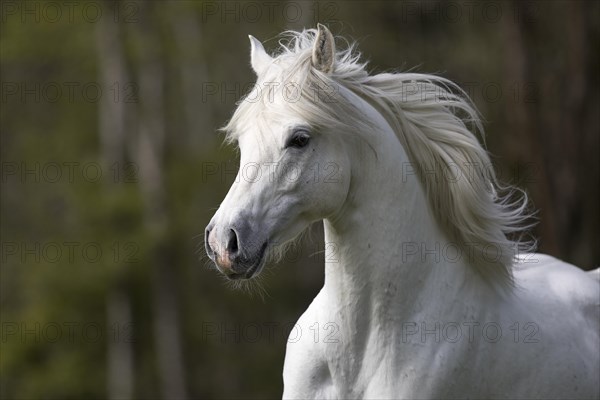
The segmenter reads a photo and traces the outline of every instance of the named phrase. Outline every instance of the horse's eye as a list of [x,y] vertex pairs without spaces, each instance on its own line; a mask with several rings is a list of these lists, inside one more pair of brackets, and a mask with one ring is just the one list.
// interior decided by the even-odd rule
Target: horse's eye
[[286,145],[286,148],[290,147],[301,148],[307,146],[310,141],[310,135],[305,131],[298,131],[293,134],[288,141]]

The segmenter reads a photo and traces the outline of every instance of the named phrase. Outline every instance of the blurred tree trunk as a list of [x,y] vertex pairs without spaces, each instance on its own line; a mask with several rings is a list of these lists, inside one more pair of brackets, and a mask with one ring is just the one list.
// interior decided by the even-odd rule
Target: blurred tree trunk
[[108,386],[107,390],[109,399],[129,399],[133,398],[134,379],[134,366],[133,351],[129,334],[132,319],[131,304],[129,294],[121,285],[111,289],[107,296],[107,329],[113,334],[107,335],[108,341]]
[[[134,365],[132,343],[120,334],[131,322],[131,303],[129,294],[124,286],[119,283],[119,276],[123,275],[121,271],[117,271],[116,285],[109,289],[106,300],[107,329],[116,334],[107,336],[107,394],[109,399],[129,399],[133,397]],[[125,159],[125,145],[127,132],[125,104],[122,100],[106,94],[99,100],[99,130],[103,168],[107,171],[115,164],[119,169]],[[105,89],[118,87],[128,81],[124,58],[120,25],[107,18],[102,18],[96,26],[95,30],[101,87]],[[103,191],[107,196],[119,188],[109,182]],[[118,88],[115,95],[120,95]]]
[[[558,222],[561,227],[561,238],[562,252],[570,261],[588,269],[594,267],[588,260],[595,260],[597,266],[600,255],[597,244],[600,240],[600,234],[597,229],[600,224],[600,214],[597,202],[600,196],[600,186],[598,181],[590,183],[590,178],[600,176],[597,152],[600,147],[600,138],[598,134],[600,101],[598,87],[593,84],[595,71],[589,69],[590,59],[586,38],[594,35],[592,28],[596,23],[598,4],[594,5],[596,13],[583,2],[570,2],[565,5],[567,27],[565,41],[566,54],[565,69],[568,80],[560,82],[563,87],[552,94],[561,100],[555,113],[561,120],[555,125],[547,123],[546,129],[552,129],[554,138],[551,158],[553,162],[560,161],[555,177],[554,193],[561,208],[557,210]],[[546,79],[556,81],[556,77],[546,68]],[[562,15],[564,11],[560,10],[558,16]]]
[[[588,262],[600,256],[597,245],[598,235],[596,231],[600,218],[597,205],[598,193],[598,181],[590,184],[589,179],[599,174],[596,152],[598,148],[598,91],[586,93],[587,88],[593,87],[593,71],[585,69],[589,62],[585,44],[587,35],[592,35],[585,5],[580,2],[570,2],[566,7],[540,6],[530,7],[525,3],[513,2],[513,8],[518,11],[518,18],[504,18],[505,51],[504,66],[506,80],[522,90],[514,103],[506,102],[506,111],[509,140],[505,140],[507,153],[513,155],[513,162],[533,161],[534,169],[530,190],[535,208],[540,211],[537,235],[540,239],[540,251],[559,257],[588,269],[594,267]],[[554,38],[553,27],[539,22],[553,15],[566,26],[556,31],[567,34]],[[550,54],[539,44],[542,37],[555,43]],[[567,80],[558,80],[560,70],[566,71]],[[566,12],[567,18],[560,18]]]
[[[506,121],[508,128],[506,132],[507,138],[504,142],[506,149],[505,153],[512,156],[511,167],[522,164],[529,165],[528,171],[534,174],[529,191],[530,197],[534,204],[535,209],[539,211],[538,218],[542,221],[537,228],[537,236],[541,237],[540,250],[556,256],[559,251],[558,237],[554,217],[554,199],[551,195],[550,188],[552,178],[547,172],[544,143],[547,143],[537,125],[535,116],[538,112],[540,99],[535,90],[540,83],[532,79],[533,68],[526,42],[523,20],[527,18],[526,11],[522,9],[521,18],[503,18],[503,31],[505,39],[504,76],[509,85],[518,89],[513,100],[504,102],[506,108],[505,115],[509,116]],[[525,98],[529,95],[534,95],[533,102],[528,102]],[[525,94],[525,88],[535,88],[531,91]],[[519,4],[514,2],[513,7],[518,8]]]
[[141,10],[143,14],[133,30],[137,53],[136,63],[138,71],[140,98],[137,144],[135,150],[140,173],[140,188],[145,206],[145,227],[149,234],[154,248],[152,252],[153,278],[154,335],[162,395],[163,399],[186,399],[187,395],[181,340],[179,313],[173,275],[177,272],[170,264],[170,259],[165,242],[170,222],[166,206],[164,168],[164,152],[166,145],[166,128],[164,96],[165,78],[164,62],[165,56],[160,34],[161,30],[160,22],[155,3],[151,2],[143,5]]
[[[203,100],[204,86],[210,82],[206,65],[207,57],[201,57],[205,51],[202,45],[204,34],[196,16],[191,11],[188,3],[175,1],[168,4],[169,12],[169,20],[175,41],[176,57],[176,64],[179,69],[181,89],[183,97],[182,103],[184,115],[184,140],[180,149],[190,151],[196,157],[215,148],[217,138],[213,115],[214,111],[211,103]],[[200,131],[200,127],[208,127],[209,131]]]

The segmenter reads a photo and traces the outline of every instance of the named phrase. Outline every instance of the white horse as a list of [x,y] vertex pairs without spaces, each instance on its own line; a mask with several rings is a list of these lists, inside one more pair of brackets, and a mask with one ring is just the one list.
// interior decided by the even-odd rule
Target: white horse
[[371,398],[380,399],[471,398],[599,398],[600,342],[600,271],[589,273],[544,254],[523,253],[517,239],[527,217],[524,200],[510,201],[498,194],[499,188],[487,154],[472,132],[480,129],[477,113],[465,96],[453,83],[435,76],[410,73],[369,75],[352,48],[336,52],[333,35],[322,25],[315,29],[292,33],[275,58],[267,54],[260,42],[251,36],[251,64],[258,77],[256,87],[244,98],[226,127],[229,141],[237,142],[242,155],[238,177],[206,229],[206,250],[220,271],[232,279],[247,279],[258,275],[277,245],[291,241],[313,222],[323,220],[326,244],[325,285],[290,333],[284,367],[284,398]]

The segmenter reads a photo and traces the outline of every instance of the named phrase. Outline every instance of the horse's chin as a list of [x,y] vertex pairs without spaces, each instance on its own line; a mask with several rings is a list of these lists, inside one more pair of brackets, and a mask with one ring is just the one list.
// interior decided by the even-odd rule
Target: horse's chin
[[264,262],[264,260],[262,260],[256,264],[248,269],[247,271],[239,273],[235,273],[227,275],[228,274],[225,275],[228,279],[233,280],[248,280],[253,278],[259,275],[262,269]]
[[252,262],[251,261],[250,267],[246,268],[245,271],[229,274],[225,274],[228,279],[233,280],[246,280],[251,279],[259,275],[263,268],[265,263],[266,256],[266,252],[268,243],[264,243],[259,252]]

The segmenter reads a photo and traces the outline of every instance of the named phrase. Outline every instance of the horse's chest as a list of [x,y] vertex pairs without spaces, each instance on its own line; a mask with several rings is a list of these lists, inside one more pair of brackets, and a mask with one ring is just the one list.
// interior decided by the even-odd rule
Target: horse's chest
[[365,332],[356,331],[352,332],[340,332],[340,341],[333,343],[328,343],[322,347],[331,377],[332,384],[336,387],[339,396],[349,398],[357,397],[363,398],[373,382],[377,381],[379,376],[386,374],[385,365],[391,365],[390,354],[386,354],[386,348],[381,346],[378,340],[369,340],[370,333],[367,329]]

